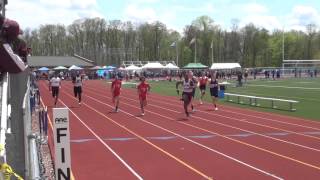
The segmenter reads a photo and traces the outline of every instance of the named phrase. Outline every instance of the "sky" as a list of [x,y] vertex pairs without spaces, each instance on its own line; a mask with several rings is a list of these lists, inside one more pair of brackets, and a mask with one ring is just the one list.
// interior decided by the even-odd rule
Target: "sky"
[[8,0],[7,13],[7,17],[18,21],[22,29],[29,28],[33,29],[45,24],[60,24],[69,25],[74,21],[81,18],[90,18],[99,17],[108,20],[113,20],[132,21],[136,23],[160,21],[168,26],[166,28],[183,32],[184,27],[191,24],[191,22],[199,16],[206,15],[212,18],[215,24],[220,26],[223,29],[230,30],[232,19],[237,19],[239,23],[239,27],[242,27],[249,23],[252,23],[259,27],[263,27],[271,31],[275,29],[281,29],[290,30],[292,29],[304,31],[307,24],[314,23],[320,27],[320,0]]

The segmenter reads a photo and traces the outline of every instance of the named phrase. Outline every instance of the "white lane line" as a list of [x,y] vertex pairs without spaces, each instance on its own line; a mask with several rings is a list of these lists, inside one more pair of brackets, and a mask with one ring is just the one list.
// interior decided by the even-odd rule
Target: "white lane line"
[[[120,111],[130,116],[134,117],[139,120],[146,123],[170,133],[175,135],[183,139],[199,146],[213,152],[223,156],[234,161],[239,163],[245,166],[255,170],[268,176],[270,176],[276,179],[283,180],[283,178],[277,176],[271,173],[265,171],[246,163],[235,158],[230,156],[211,148],[183,136],[174,132],[157,125],[147,121],[143,119],[125,111],[121,110]],[[87,95],[84,95],[91,99],[95,101],[105,105],[109,107],[114,108],[108,104],[105,103],[100,101],[99,100]],[[144,110],[147,112],[153,113],[154,114],[158,114],[148,110]],[[137,108],[137,107],[124,103],[122,103],[129,106]]]

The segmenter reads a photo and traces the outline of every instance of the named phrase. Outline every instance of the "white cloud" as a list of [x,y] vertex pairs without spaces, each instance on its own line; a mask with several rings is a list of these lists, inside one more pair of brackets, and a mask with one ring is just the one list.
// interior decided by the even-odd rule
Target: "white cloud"
[[[155,21],[159,21],[165,24],[168,29],[176,30],[182,34],[184,26],[177,22],[179,16],[188,13],[194,13],[203,15],[206,14],[211,14],[215,9],[212,3],[207,2],[196,7],[185,6],[181,5],[175,5],[162,7],[158,8],[155,4],[151,4],[159,1],[157,0],[134,0],[125,7],[123,14],[123,20],[128,20],[133,21],[136,23],[146,22],[151,23]],[[147,1],[149,4],[145,4]]]
[[300,30],[305,31],[306,29],[306,25],[311,24],[315,24],[319,25],[320,19],[320,12],[316,9],[315,8],[310,6],[297,5],[295,6],[294,6],[291,12],[285,18],[285,27],[287,30],[292,29]]
[[242,27],[250,23],[252,23],[259,27],[267,29],[270,31],[274,30],[275,29],[282,29],[282,26],[278,18],[274,16],[264,15],[249,15],[241,20],[240,25]]
[[45,6],[51,7],[68,8],[78,8],[83,9],[93,7],[96,5],[96,0],[56,0],[52,1],[48,0],[39,0],[40,4],[47,5]]
[[266,6],[256,3],[247,3],[249,4],[238,5],[237,9],[238,8],[242,9],[245,14],[240,20],[239,26],[242,27],[250,23],[252,23],[257,26],[261,28],[264,28],[270,31],[273,31],[271,30],[282,28],[281,22],[277,16],[269,15],[269,10]]
[[242,5],[242,8],[241,9],[245,12],[249,14],[258,14],[267,13],[269,11],[267,7],[257,3],[250,3],[248,4]]
[[138,6],[134,4],[131,4],[127,6],[124,11],[124,16],[125,20],[129,20],[139,22],[151,22],[156,20],[156,13],[154,9],[152,8],[147,7],[145,8],[138,7]]
[[141,23],[146,22],[151,23],[157,21],[161,21],[159,22],[165,23],[168,29],[172,29],[177,30],[179,31],[179,27],[177,27],[175,23],[176,19],[176,12],[170,9],[160,10],[155,10],[154,8],[148,7],[140,7],[136,4],[129,4],[125,9],[123,15],[123,20],[127,21],[128,20],[132,21],[136,23]]
[[131,0],[131,3],[137,3],[141,4],[150,3],[155,3],[159,1],[160,0]]
[[96,0],[56,0],[52,1],[46,0],[12,0],[8,2],[7,11],[7,17],[18,21],[22,29],[28,28],[37,28],[41,24],[62,24],[67,25],[71,24],[74,20],[87,17],[88,18],[98,17],[102,17],[98,10]]
[[208,3],[207,3],[194,7],[178,5],[173,7],[173,11],[187,13],[185,12],[190,13],[201,13],[205,14],[208,13],[212,13],[215,9],[213,5],[214,4]]

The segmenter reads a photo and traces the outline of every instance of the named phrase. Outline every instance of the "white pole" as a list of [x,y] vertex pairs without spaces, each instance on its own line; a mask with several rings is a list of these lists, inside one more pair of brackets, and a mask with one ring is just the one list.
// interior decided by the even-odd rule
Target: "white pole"
[[213,49],[213,40],[211,43],[211,50],[212,54],[211,52],[212,58],[212,65],[214,62]]
[[195,37],[195,50],[194,63],[196,63],[196,54],[197,48],[196,47],[197,41]]
[[178,45],[176,40],[176,62],[177,64],[175,65],[179,66],[178,63]]
[[[282,40],[282,58],[284,64],[284,55],[285,57],[284,52],[284,29],[283,27]],[[283,64],[282,69],[283,75],[284,73],[284,66]]]

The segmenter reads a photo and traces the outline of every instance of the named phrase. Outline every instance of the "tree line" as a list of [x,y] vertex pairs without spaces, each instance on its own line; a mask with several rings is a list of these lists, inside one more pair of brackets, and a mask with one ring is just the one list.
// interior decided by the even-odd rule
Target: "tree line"
[[[23,36],[32,50],[32,55],[37,56],[69,56],[76,54],[92,60],[98,65],[120,65],[122,61],[143,61],[176,60],[176,53],[178,53],[179,62],[179,66],[183,66],[190,62],[194,62],[194,57],[196,52],[196,61],[210,66],[212,62],[238,62],[245,67],[259,67],[280,66],[283,59],[320,59],[320,32],[314,24],[307,25],[305,31],[290,30],[292,31],[275,30],[271,32],[264,28],[258,27],[253,24],[249,24],[239,29],[239,22],[236,18],[231,21],[231,30],[224,30],[218,25],[214,23],[214,20],[207,16],[202,16],[197,18],[190,24],[185,26],[182,35],[178,32],[167,28],[165,24],[157,21],[153,23],[133,23],[129,21],[125,22],[118,20],[114,20],[106,21],[105,19],[97,18],[76,20],[71,25],[67,26],[59,24],[52,24],[42,25],[36,29],[26,29]],[[284,49],[284,56],[281,50]]]

